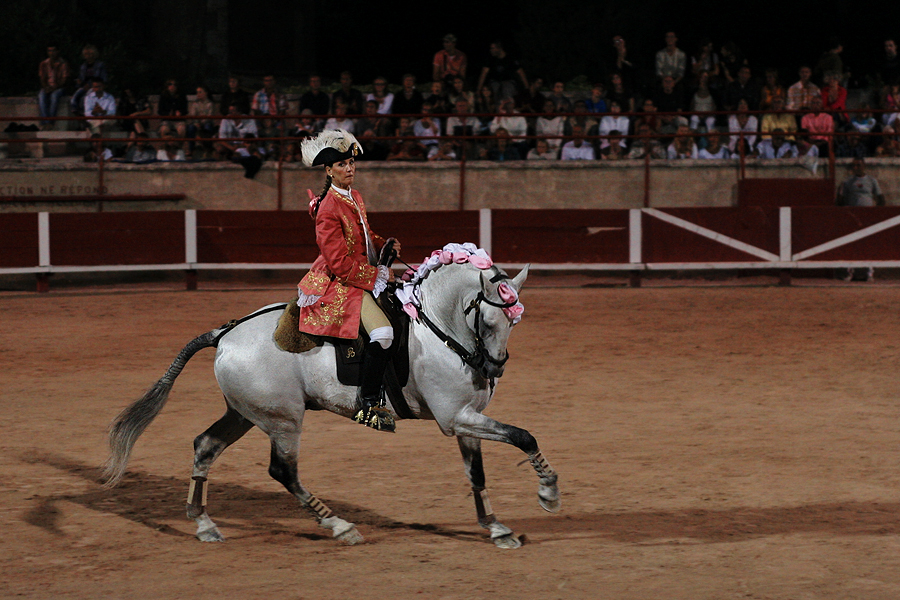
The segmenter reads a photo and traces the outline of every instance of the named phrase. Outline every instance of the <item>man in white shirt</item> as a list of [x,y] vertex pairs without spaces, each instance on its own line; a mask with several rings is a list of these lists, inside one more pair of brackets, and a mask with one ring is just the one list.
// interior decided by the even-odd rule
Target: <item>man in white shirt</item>
[[[222,119],[219,129],[218,135],[219,139],[257,137],[258,131],[255,120],[240,114],[238,104],[233,103],[228,106],[228,113],[227,117]],[[221,141],[215,143],[215,148],[217,153],[221,159],[226,160],[230,158],[239,147],[243,147],[242,142],[234,141]]]
[[[84,112],[85,116],[114,116],[116,113],[116,103],[115,99],[112,95],[105,91],[105,84],[103,80],[95,77],[91,84],[91,91],[85,96],[84,105]],[[96,119],[92,119],[87,121],[92,134],[103,134],[114,128],[116,121],[111,119],[106,120]]]
[[769,139],[764,139],[758,144],[754,154],[762,159],[770,159],[797,158],[798,152],[794,144],[787,140],[783,129],[777,128],[772,131],[772,137]]
[[560,160],[595,160],[595,152],[593,146],[584,139],[584,131],[582,126],[578,125],[574,125],[572,129],[572,136],[575,138],[563,145]]

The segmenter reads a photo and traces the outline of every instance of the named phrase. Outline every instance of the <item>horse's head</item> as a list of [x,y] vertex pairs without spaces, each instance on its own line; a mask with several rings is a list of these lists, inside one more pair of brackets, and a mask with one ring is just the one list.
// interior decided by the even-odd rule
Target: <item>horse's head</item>
[[472,353],[475,368],[486,378],[496,378],[502,375],[509,356],[507,349],[508,341],[513,325],[520,320],[523,309],[518,297],[520,291],[527,277],[528,265],[516,277],[509,279],[501,269],[494,268],[480,272],[480,289],[472,293],[468,299],[465,311],[467,325],[474,335],[475,347]]

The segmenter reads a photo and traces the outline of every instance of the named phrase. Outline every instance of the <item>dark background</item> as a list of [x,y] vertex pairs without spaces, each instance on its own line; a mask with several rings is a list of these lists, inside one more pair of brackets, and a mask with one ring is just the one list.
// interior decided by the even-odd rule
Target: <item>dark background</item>
[[[843,40],[845,66],[852,72],[851,87],[864,86],[882,56],[884,37],[900,36],[900,2],[853,2],[849,0],[780,3],[701,1],[623,0],[559,2],[520,0],[513,2],[407,2],[287,0],[145,0],[141,2],[100,0],[0,0],[0,95],[37,93],[37,65],[45,56],[47,43],[57,43],[74,68],[81,63],[80,50],[85,43],[96,43],[113,76],[112,89],[132,84],[151,94],[160,90],[165,79],[173,76],[190,84],[205,82],[220,90],[229,71],[240,74],[250,83],[271,71],[285,87],[304,84],[309,73],[318,72],[328,85],[345,69],[353,71],[356,84],[367,84],[379,74],[395,84],[408,71],[422,81],[430,79],[431,57],[440,48],[443,35],[452,31],[459,39],[458,47],[469,55],[470,85],[474,85],[492,39],[502,41],[512,55],[520,59],[528,75],[553,80],[589,82],[604,78],[612,54],[611,37],[618,33],[627,39],[629,57],[641,67],[652,70],[654,53],[663,47],[663,33],[673,29],[679,37],[679,47],[691,56],[704,36],[713,40],[717,49],[728,40],[736,42],[759,77],[765,67],[779,67],[783,84],[793,83],[799,64],[816,62],[834,35]],[[211,41],[210,31],[227,32],[217,48]]]

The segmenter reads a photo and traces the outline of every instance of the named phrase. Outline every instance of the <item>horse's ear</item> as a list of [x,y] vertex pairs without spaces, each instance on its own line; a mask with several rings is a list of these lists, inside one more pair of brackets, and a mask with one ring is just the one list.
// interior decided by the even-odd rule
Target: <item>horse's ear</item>
[[520,292],[524,284],[527,277],[530,266],[530,264],[526,264],[524,268],[511,280],[513,286],[517,292]]

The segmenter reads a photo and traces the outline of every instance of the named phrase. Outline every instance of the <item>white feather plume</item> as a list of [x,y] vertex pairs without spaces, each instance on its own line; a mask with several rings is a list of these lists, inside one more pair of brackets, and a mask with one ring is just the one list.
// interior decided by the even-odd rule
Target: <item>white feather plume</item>
[[347,152],[355,143],[361,155],[363,153],[362,146],[351,132],[341,129],[323,131],[314,138],[309,138],[302,141],[301,145],[302,163],[307,166],[312,166],[317,155],[325,148],[332,148],[342,153]]

